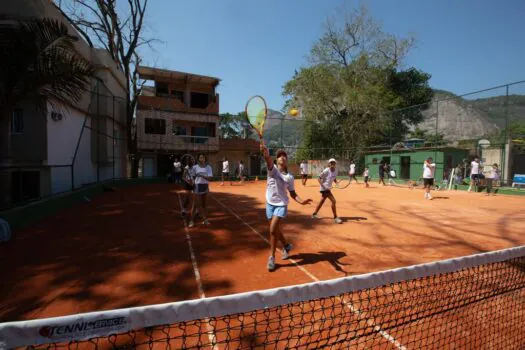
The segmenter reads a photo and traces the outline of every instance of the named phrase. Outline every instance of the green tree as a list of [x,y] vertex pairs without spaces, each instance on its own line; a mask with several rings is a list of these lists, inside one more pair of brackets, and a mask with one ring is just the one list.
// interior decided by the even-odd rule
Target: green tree
[[283,93],[288,99],[285,108],[300,106],[303,118],[313,123],[308,125],[316,130],[304,129],[303,148],[318,148],[351,149],[358,153],[369,144],[388,143],[389,138],[402,139],[409,127],[422,119],[421,114],[412,113],[392,115],[392,111],[412,104],[428,102],[432,97],[432,91],[428,85],[429,75],[413,68],[405,71],[397,69],[412,46],[413,38],[398,38],[382,31],[381,27],[368,15],[364,7],[347,13],[342,13],[341,17],[328,20],[324,33],[311,50],[309,58],[309,66],[301,68],[283,87]]
[[253,137],[253,131],[247,122],[244,111],[237,114],[226,113],[220,114],[219,127],[220,137],[226,139],[237,138],[241,138],[245,139]]
[[[50,19],[31,19],[17,21],[5,20],[0,23],[0,44],[1,50],[4,54],[0,56],[0,148],[0,164],[8,167],[12,162],[10,133],[12,113],[17,104],[23,100],[33,101],[43,114],[47,115],[47,104],[66,104],[79,102],[83,93],[87,90],[95,68],[84,58],[77,54],[73,45],[78,38],[69,34],[67,26],[59,21]],[[3,185],[0,190],[2,197],[0,208],[9,204],[10,173],[3,171],[0,181]]]

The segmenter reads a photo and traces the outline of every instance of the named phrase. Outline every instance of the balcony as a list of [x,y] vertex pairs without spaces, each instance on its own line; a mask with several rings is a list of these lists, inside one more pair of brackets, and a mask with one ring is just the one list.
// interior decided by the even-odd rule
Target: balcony
[[178,99],[165,97],[149,96],[138,96],[138,109],[154,109],[170,111],[174,111],[191,113],[210,114],[218,115],[219,111],[219,95],[217,94],[214,102],[210,103],[207,107],[203,109],[199,108],[191,108],[185,105],[186,104]]
[[138,141],[138,148],[143,151],[147,150],[156,151],[193,151],[214,152],[219,150],[219,141],[218,137],[185,136],[147,134],[143,134]]

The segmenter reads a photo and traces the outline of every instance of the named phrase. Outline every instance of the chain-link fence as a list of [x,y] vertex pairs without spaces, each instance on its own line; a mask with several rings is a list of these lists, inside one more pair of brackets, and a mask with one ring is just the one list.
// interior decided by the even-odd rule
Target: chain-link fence
[[[423,161],[431,156],[437,164],[436,176],[437,180],[447,179],[453,169],[467,179],[470,173],[470,162],[476,156],[480,158],[483,170],[489,173],[496,163],[503,183],[511,183],[514,174],[525,174],[525,81],[458,96],[437,89],[433,100],[426,104],[395,110],[382,120],[381,131],[383,141],[343,148],[337,137],[322,137],[323,142],[317,142],[318,135],[326,135],[339,126],[275,113],[270,114],[266,122],[264,137],[272,155],[278,148],[288,152],[290,172],[299,174],[299,164],[306,159],[310,175],[317,175],[331,158],[337,159],[340,176],[346,174],[353,162],[359,175],[368,167],[370,177],[378,177],[382,167],[400,179],[417,179],[421,177]],[[31,116],[39,114],[26,105],[14,111],[11,129],[11,162],[1,164],[3,208],[12,207],[34,200],[70,191],[89,185],[126,177],[130,169],[126,121],[126,101],[110,94],[107,87],[98,81],[77,106],[49,106],[45,121]],[[239,169],[244,169],[244,176],[265,176],[265,165],[260,155],[258,139],[244,124],[244,138],[223,140],[219,136],[218,101],[211,101],[209,107],[215,110],[209,113],[180,114],[165,108],[145,108],[139,104],[135,126],[138,138],[138,164],[140,177],[171,177],[175,159],[188,155],[197,158],[200,153],[206,154],[216,176],[222,176],[224,158],[229,160],[231,176],[239,177]],[[417,125],[406,128],[406,120],[418,121]]]
[[2,209],[7,209],[25,204],[29,202],[71,191],[90,185],[126,177],[127,160],[126,125],[126,100],[112,95],[109,89],[102,82],[97,80],[92,85],[90,90],[85,92],[78,104],[70,105],[48,104],[46,110],[38,109],[32,104],[21,104],[14,110],[11,121],[9,157],[0,166],[2,182],[0,193]]
[[[330,147],[331,139],[325,137],[322,142],[315,142],[315,134],[327,132],[322,124],[307,120],[288,117],[271,119],[264,137],[271,148],[282,148],[287,151],[292,164],[299,164],[304,158],[314,165],[333,157],[341,161],[340,173],[346,172],[349,164],[354,161],[360,174],[367,166],[372,176],[379,176],[379,167],[386,165],[388,169],[394,170],[396,177],[406,179],[417,179],[421,176],[423,163],[428,157],[432,157],[437,167],[436,176],[439,180],[447,179],[453,169],[461,170],[464,178],[470,175],[471,161],[476,157],[480,157],[482,172],[491,177],[495,163],[503,184],[511,183],[514,174],[525,174],[525,82],[523,81],[458,96],[446,91],[436,90],[433,100],[428,103],[392,111],[384,120],[382,127],[383,142],[375,144],[348,148]],[[309,133],[310,146],[304,137]],[[407,127],[407,122],[418,122]]]

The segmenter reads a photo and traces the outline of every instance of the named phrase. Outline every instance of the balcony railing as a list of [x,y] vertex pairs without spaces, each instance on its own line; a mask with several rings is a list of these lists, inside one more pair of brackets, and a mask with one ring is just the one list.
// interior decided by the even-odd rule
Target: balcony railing
[[198,151],[218,151],[219,147],[219,142],[218,137],[189,136],[175,135],[164,135],[147,134],[139,136],[138,145],[139,149],[144,150],[154,150],[177,151],[189,150]]
[[219,114],[219,96],[217,93],[216,97],[215,102],[210,103],[206,108],[193,108],[186,106],[184,102],[183,102],[178,99],[166,97],[148,96],[138,96],[138,109],[157,109],[169,111],[176,111],[193,113],[214,114]]

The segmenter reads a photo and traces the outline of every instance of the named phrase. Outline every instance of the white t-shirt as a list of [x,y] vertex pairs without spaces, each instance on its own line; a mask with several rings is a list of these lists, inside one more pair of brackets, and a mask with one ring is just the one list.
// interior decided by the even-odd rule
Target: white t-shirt
[[181,170],[181,163],[178,161],[173,163],[174,167],[174,172],[181,172],[182,168]]
[[433,179],[434,177],[435,163],[431,163],[430,165],[425,162],[423,166],[423,178],[426,179]]
[[186,165],[184,169],[184,180],[189,184],[190,184],[192,183],[192,179],[191,170],[193,170],[189,168],[189,165]]
[[320,190],[323,191],[330,190],[332,186],[333,181],[336,179],[337,175],[337,171],[335,170],[332,172],[330,168],[328,167],[323,170],[319,176],[319,177],[322,181],[321,187]]
[[276,166],[272,166],[274,167],[268,171],[267,183],[266,196],[267,203],[274,206],[287,206],[289,202],[289,199],[287,191],[291,192],[295,191],[294,184],[294,179],[293,175],[289,174],[283,175],[285,174],[280,173]]
[[229,173],[229,163],[226,159],[226,161],[223,161],[222,166],[223,169],[222,170],[223,173]]
[[306,163],[301,163],[300,167],[301,175],[307,175],[308,173],[308,164]]
[[239,168],[238,166],[239,171],[239,175],[242,175],[244,170],[244,166],[243,164],[239,164]]
[[195,179],[195,184],[207,184],[210,182],[209,181],[197,175],[201,175],[211,177],[213,176],[212,170],[211,166],[207,165],[204,167],[199,166],[201,165],[194,165],[192,169],[192,175]]
[[475,161],[472,161],[471,164],[471,175],[478,175],[479,173],[479,163]]
[[369,175],[369,169],[365,169],[363,175],[363,176],[368,177]]
[[356,174],[355,173],[355,166],[356,168],[355,164],[351,164],[350,167],[350,171],[348,172],[352,175]]

